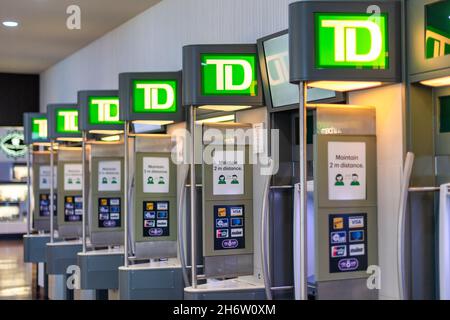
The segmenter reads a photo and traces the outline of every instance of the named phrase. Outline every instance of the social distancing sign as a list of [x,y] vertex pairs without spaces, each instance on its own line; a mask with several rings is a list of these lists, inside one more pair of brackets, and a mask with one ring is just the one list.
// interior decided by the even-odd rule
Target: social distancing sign
[[328,192],[329,200],[366,200],[366,144],[362,142],[328,142]]
[[64,167],[64,190],[67,191],[77,191],[82,190],[82,165],[80,164],[65,164]]
[[98,168],[98,191],[120,191],[121,187],[121,165],[120,161],[99,161]]
[[[51,184],[50,183],[51,173],[50,166],[46,165],[44,165],[39,167],[39,189],[43,190],[46,189],[50,189]],[[54,167],[54,173],[53,182],[54,188],[56,188],[57,184],[57,169],[55,165]]]
[[169,193],[169,181],[170,177],[169,166],[169,158],[163,157],[143,157],[143,193]]
[[240,195],[244,194],[244,151],[226,151],[216,150],[213,157],[213,195]]

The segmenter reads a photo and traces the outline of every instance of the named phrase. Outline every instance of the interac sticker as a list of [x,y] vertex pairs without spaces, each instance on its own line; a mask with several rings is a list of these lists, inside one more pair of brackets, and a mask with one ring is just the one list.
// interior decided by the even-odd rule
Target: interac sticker
[[148,193],[169,193],[169,181],[170,177],[169,166],[169,158],[161,157],[143,157],[143,192]]
[[120,191],[121,185],[121,166],[120,161],[99,161],[98,168],[98,191]]
[[214,152],[213,161],[213,195],[240,195],[244,193],[244,151],[224,151],[218,150]]
[[366,199],[366,144],[362,142],[328,142],[328,190],[329,200],[362,200]]
[[72,191],[77,190],[77,191],[82,190],[82,165],[80,164],[65,164],[64,167],[64,190],[68,191]]
[[[50,166],[46,165],[44,165],[39,167],[39,189],[43,190],[46,189],[50,189],[50,174],[51,176]],[[54,166],[54,184],[53,182],[54,188],[56,188],[57,184],[57,173],[56,166]]]

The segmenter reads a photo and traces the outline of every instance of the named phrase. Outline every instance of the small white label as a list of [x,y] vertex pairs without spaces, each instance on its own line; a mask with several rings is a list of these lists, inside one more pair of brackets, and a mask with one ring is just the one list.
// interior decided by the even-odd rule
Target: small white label
[[349,217],[349,228],[363,228],[364,226],[364,217],[360,216],[356,217]]
[[355,256],[364,255],[365,253],[365,245],[363,244],[353,244],[349,246],[349,255],[351,256]]

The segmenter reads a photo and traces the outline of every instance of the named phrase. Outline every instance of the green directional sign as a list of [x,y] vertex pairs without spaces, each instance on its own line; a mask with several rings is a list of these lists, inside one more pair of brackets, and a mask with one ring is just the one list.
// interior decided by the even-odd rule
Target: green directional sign
[[48,125],[47,118],[45,117],[32,117],[31,120],[31,137],[32,141],[35,141],[46,140],[48,136]]
[[388,19],[386,13],[375,14],[357,13],[315,13],[315,52],[316,68],[322,69],[333,68],[370,69],[387,69],[389,65],[388,30]]
[[173,113],[177,112],[177,89],[178,84],[176,80],[134,80],[132,90],[132,101],[133,112],[138,113]]
[[65,133],[80,133],[78,124],[79,112],[77,109],[62,108],[60,109],[56,109],[56,132],[64,134]]
[[201,77],[202,94],[206,96],[256,96],[258,93],[258,87],[256,65],[256,54],[224,54],[208,53],[201,55]]
[[89,116],[88,120],[90,125],[113,124],[122,124],[123,122],[119,120],[119,97],[93,96],[89,98]]

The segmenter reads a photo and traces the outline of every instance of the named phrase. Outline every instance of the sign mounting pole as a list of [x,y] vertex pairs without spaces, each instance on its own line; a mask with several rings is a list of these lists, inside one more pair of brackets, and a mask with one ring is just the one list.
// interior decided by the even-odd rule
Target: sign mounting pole
[[83,182],[82,191],[82,210],[83,208],[82,215],[82,252],[85,253],[86,251],[86,203],[87,205],[86,196],[86,142],[86,132],[87,131],[83,130],[82,135],[82,184]]
[[54,243],[54,149],[54,139],[51,139],[50,142],[50,243]]
[[195,106],[190,106],[190,129],[191,139],[190,150],[191,158],[190,169],[191,173],[190,177],[191,191],[190,195],[191,197],[191,260],[192,288],[196,289],[197,285],[197,268],[196,263],[197,259],[196,244],[197,229],[196,222],[196,183],[195,174],[196,176],[195,167],[195,138],[194,133],[195,129],[196,113]]
[[31,167],[31,155],[33,148],[32,144],[29,144],[27,152],[27,235],[30,235],[31,229]]
[[129,171],[128,140],[128,122],[126,119],[124,122],[124,147],[125,151],[124,158],[124,185],[125,189],[124,202],[124,266],[128,268],[128,210],[128,205],[129,201],[128,201],[129,179],[128,180]]
[[306,96],[307,92],[307,87],[306,82],[303,81],[299,83],[299,132],[300,178],[300,235],[300,292],[299,300],[307,300],[307,243],[307,155],[306,157],[307,149],[307,108],[306,104],[307,98]]

